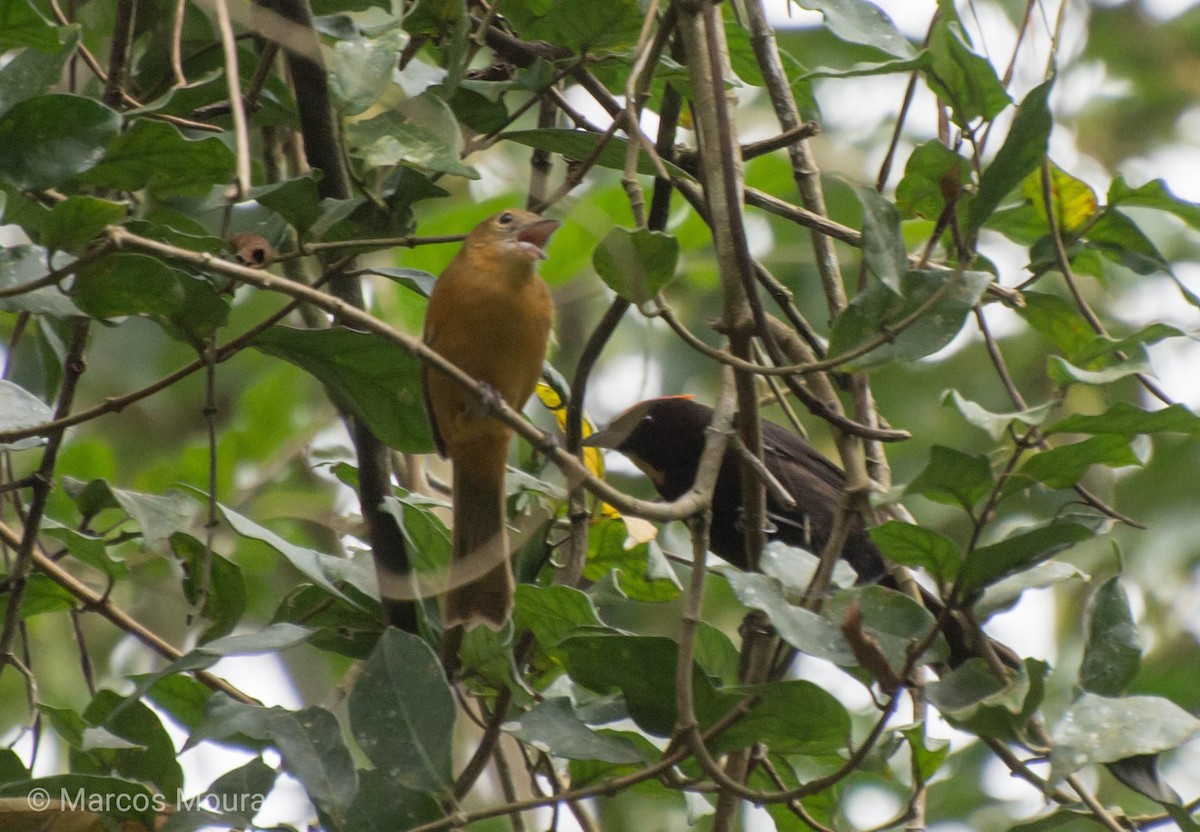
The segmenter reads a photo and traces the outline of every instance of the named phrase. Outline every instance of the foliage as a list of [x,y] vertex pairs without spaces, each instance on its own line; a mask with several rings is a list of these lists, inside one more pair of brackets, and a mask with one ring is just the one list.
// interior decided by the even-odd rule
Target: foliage
[[[5,458],[0,698],[10,748],[0,752],[0,828],[26,828],[46,808],[74,829],[246,828],[284,822],[337,830],[504,828],[504,817],[538,807],[541,827],[573,814],[581,828],[735,827],[741,791],[778,830],[956,823],[974,829],[1142,828],[1165,823],[1198,830],[1193,739],[1199,730],[1194,609],[1200,420],[1158,368],[1180,359],[1196,328],[1199,207],[1129,161],[1171,147],[1189,99],[1182,85],[1199,10],[1157,22],[1137,3],[1067,6],[1057,20],[1037,3],[940,1],[926,34],[904,32],[868,0],[794,2],[803,25],[770,36],[758,3],[330,0],[258,3],[222,38],[223,5],[124,0],[76,3],[0,2],[0,329],[6,341],[0,432]],[[901,592],[815,571],[811,554],[771,544],[757,574],[714,565],[702,584],[675,529],[652,541],[626,501],[603,505],[579,486],[601,468],[561,462],[563,441],[527,425],[508,483],[520,581],[513,621],[500,632],[469,632],[448,679],[435,594],[449,555],[445,489],[421,401],[419,333],[426,295],[459,236],[494,210],[524,202],[563,219],[541,271],[557,294],[559,325],[542,401],[578,401],[590,376],[592,421],[634,401],[636,367],[647,391],[717,397],[724,360],[793,367],[737,386],[739,410],[783,422],[808,404],[815,443],[840,450],[853,482],[876,482],[871,538],[895,563],[921,573],[974,643],[1028,593],[1054,589],[1055,615],[1025,620],[1021,639],[950,667],[937,613]],[[379,586],[392,601],[418,589],[417,633],[384,628]],[[395,521],[414,573],[389,582],[379,527]],[[391,491],[375,495],[364,459],[379,440],[393,451]],[[1068,100],[1098,65],[1126,87],[1087,103]],[[530,406],[533,421],[580,435],[579,410]],[[996,761],[1029,784],[1023,803],[994,796]],[[219,747],[241,755],[198,779],[183,763]],[[862,812],[868,789],[894,797],[894,818]],[[286,775],[308,799],[263,808]],[[610,482],[643,498],[649,486],[616,468]]]

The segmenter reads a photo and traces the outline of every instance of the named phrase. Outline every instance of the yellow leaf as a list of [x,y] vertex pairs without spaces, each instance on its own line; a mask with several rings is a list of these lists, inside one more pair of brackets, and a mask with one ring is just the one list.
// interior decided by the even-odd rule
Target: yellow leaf
[[[1070,234],[1085,225],[1094,215],[1098,207],[1098,200],[1094,191],[1085,183],[1067,173],[1052,163],[1050,167],[1051,191],[1051,198],[1058,227],[1063,234]],[[1022,193],[1038,210],[1041,215],[1045,215],[1041,170],[1037,170],[1026,179],[1022,186]]]

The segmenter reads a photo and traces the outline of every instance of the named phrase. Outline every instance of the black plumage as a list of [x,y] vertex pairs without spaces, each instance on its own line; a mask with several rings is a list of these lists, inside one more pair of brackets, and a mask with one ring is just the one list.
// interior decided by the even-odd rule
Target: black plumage
[[[713,409],[684,396],[645,400],[616,417],[606,429],[587,438],[586,445],[615,449],[631,459],[653,482],[659,494],[666,500],[678,499],[693,486]],[[844,472],[805,441],[777,424],[763,421],[763,463],[796,504],[788,507],[767,490],[767,538],[803,547],[819,556],[829,538],[844,488]],[[724,455],[713,494],[709,549],[734,565],[745,570],[748,565],[744,537],[741,474],[742,466],[736,451],[730,449]],[[853,515],[842,555],[858,575],[858,583],[876,582],[886,574],[882,556],[868,536],[860,517]]]

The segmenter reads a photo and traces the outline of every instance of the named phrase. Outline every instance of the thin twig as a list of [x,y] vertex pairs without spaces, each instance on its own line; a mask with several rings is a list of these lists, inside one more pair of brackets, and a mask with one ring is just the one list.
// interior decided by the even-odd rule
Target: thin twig
[[[28,577],[33,568],[37,540],[52,486],[57,459],[65,434],[65,428],[49,432],[35,479],[30,488],[30,497],[21,538],[16,546],[16,557],[9,570],[7,607],[0,636],[0,657],[10,658],[14,638],[20,618],[21,599],[26,588]],[[72,323],[70,340],[63,361],[63,374],[54,416],[60,419],[69,413],[73,404],[77,384],[85,368],[84,352],[90,327],[90,320],[79,318]]]

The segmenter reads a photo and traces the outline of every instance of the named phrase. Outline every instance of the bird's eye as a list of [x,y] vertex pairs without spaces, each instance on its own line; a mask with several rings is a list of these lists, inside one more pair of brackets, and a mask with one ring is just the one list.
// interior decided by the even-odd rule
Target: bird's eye
[[514,217],[512,213],[506,212],[498,216],[498,222],[502,225],[506,225],[510,224],[514,221]]

